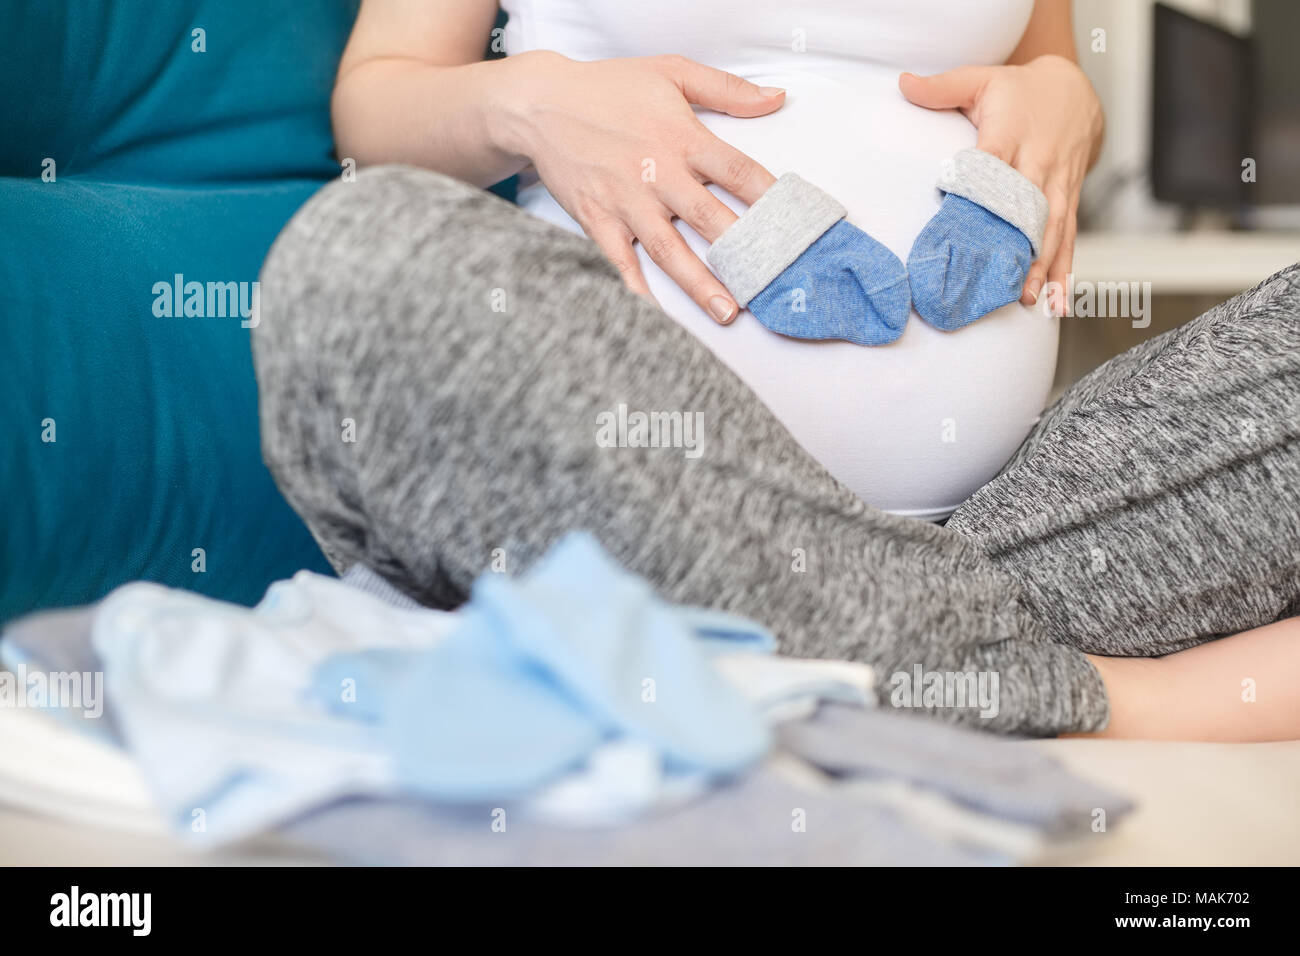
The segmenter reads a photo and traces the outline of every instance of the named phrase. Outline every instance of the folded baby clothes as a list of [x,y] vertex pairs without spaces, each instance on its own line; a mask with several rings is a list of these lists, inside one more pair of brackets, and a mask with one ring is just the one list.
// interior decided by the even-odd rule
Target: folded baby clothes
[[[1130,800],[1072,775],[1050,757],[1021,742],[1003,740],[935,722],[926,717],[825,702],[814,716],[783,721],[776,731],[778,746],[750,773],[636,817],[613,820],[617,827],[573,829],[564,820],[537,813],[537,799],[466,802],[454,805],[410,798],[340,800],[287,824],[282,834],[348,862],[395,865],[1003,865],[1040,860],[1063,841],[1105,833],[1131,810]],[[609,770],[621,782],[637,778],[635,755],[610,756]]]
[[892,811],[832,790],[801,788],[764,763],[742,779],[723,784],[673,812],[652,814],[619,828],[575,830],[516,813],[511,803],[451,806],[408,798],[343,800],[289,823],[280,833],[290,840],[320,850],[342,861],[372,865],[647,866],[896,865],[963,866],[990,862],[990,858],[907,825]]
[[[34,614],[10,624],[0,642],[5,660],[47,670],[106,673],[108,692],[99,721],[73,715],[72,727],[95,731],[134,752],[172,826],[213,845],[248,834],[344,793],[396,793],[402,787],[393,750],[380,738],[374,685],[362,683],[353,709],[335,714],[311,694],[312,677],[327,658],[369,650],[371,664],[432,648],[464,624],[471,607],[453,613],[422,609],[368,569],[352,568],[341,581],[307,573],[273,586],[254,610],[148,584],[127,585],[89,609]],[[550,650],[575,657],[553,661],[557,673],[575,667],[579,677],[616,673],[637,661],[654,665],[653,683],[638,682],[636,707],[659,717],[675,716],[666,731],[695,743],[691,720],[706,725],[698,740],[708,740],[716,701],[728,700],[752,733],[766,738],[765,724],[812,711],[822,699],[869,705],[873,675],[866,665],[775,657],[772,637],[742,618],[696,609],[671,609],[691,632],[691,647],[661,643],[656,618],[606,595],[604,584],[616,583],[613,594],[646,596],[645,586],[616,570],[590,538],[580,537],[559,553],[555,593],[524,586],[544,620],[558,621],[543,605],[574,601],[573,611],[607,623],[608,647],[596,654],[563,638]],[[607,826],[696,799],[716,781],[716,768],[688,770],[675,752],[662,746],[665,735],[604,736],[585,722],[581,733],[593,746],[571,765],[513,804],[520,815],[565,826]],[[514,713],[521,739],[542,732],[511,699],[496,717],[507,724]],[[552,686],[538,671],[538,689],[563,700],[567,689]],[[460,740],[464,721],[444,726],[444,736]],[[484,579],[512,590],[505,578],[488,574]]]
[[574,534],[564,539],[519,581],[488,572],[477,580],[454,633],[434,647],[416,650],[378,650],[333,656],[319,668],[312,686],[316,701],[372,730],[376,747],[392,753],[402,786],[435,799],[462,800],[523,796],[580,765],[601,743],[622,737],[643,744],[662,757],[668,771],[725,776],[741,772],[765,753],[771,741],[759,712],[715,671],[698,639],[695,620],[712,640],[766,650],[775,642],[761,627],[735,618],[677,607],[658,599],[647,583],[619,568],[588,534]]
[[[512,809],[519,818],[569,828],[605,828],[633,823],[648,814],[663,814],[699,799],[718,783],[718,775],[701,769],[689,772],[668,763],[661,751],[646,741],[623,735],[601,743],[575,768],[529,794],[527,800],[512,802]],[[835,702],[854,707],[875,707],[874,673],[868,665],[843,661],[797,659],[766,653],[767,648],[756,645],[740,652],[733,636],[723,641],[702,639],[698,645],[709,654],[711,667],[771,725],[807,718],[824,702]],[[692,614],[697,635],[710,633],[707,617],[699,618]]]
[[1020,298],[1030,267],[1040,253],[1048,215],[1048,201],[1040,189],[1014,168],[987,152],[968,147],[943,164],[938,186],[943,195],[940,208],[914,241],[907,264],[913,306],[924,321],[941,330],[954,331]]
[[[36,612],[10,622],[0,636],[0,667],[16,673],[20,670],[50,674],[75,674],[85,676],[87,686],[92,676],[102,675],[103,665],[92,643],[93,625],[101,605],[97,603],[82,607]],[[318,604],[317,613],[328,616],[351,601],[352,592],[331,579],[305,573],[291,582],[276,582],[268,594],[273,603],[282,601],[285,590],[306,590]],[[73,726],[80,731],[100,735],[113,742],[121,743],[122,739],[113,717],[111,704],[105,697],[93,710],[87,707],[52,706],[45,709],[58,718],[75,718]],[[376,597],[391,607],[410,610],[421,609],[419,603],[405,595],[371,569],[363,565],[354,565],[340,579],[342,583]]]
[[139,762],[157,802],[175,829],[209,845],[239,838],[339,794],[380,791],[392,785],[391,763],[359,726],[311,705],[305,696],[315,669],[330,653],[376,646],[423,646],[440,640],[454,625],[453,615],[444,612],[400,609],[331,578],[300,571],[292,580],[273,584],[258,607],[250,609],[147,583],[126,584],[106,597],[95,612],[91,643],[104,669],[111,713],[127,746]]
[[[273,826],[349,861],[398,863],[910,863],[953,864],[1019,862],[1043,844],[1126,814],[1129,801],[1078,780],[1034,750],[905,715],[871,709],[873,675],[863,665],[777,657],[769,634],[738,617],[659,604],[643,583],[618,569],[587,535],[567,539],[518,583],[490,574],[478,583],[470,605],[454,614],[408,607],[400,594],[307,574],[274,585],[252,611],[152,585],[126,585],[89,613],[38,614],[10,626],[0,647],[27,662],[70,669],[106,668],[112,713],[172,827],[211,847]],[[573,758],[529,787],[516,786],[507,763],[487,760],[488,778],[456,777],[409,783],[396,749],[441,755],[473,743],[479,718],[506,739],[496,758],[516,756],[520,739]],[[440,682],[465,673],[469,694],[447,697],[440,685],[402,682],[463,637],[485,638],[486,673],[465,672],[457,650]],[[558,701],[599,731],[579,736],[589,750],[553,749],[551,719],[535,707],[540,696],[548,712]],[[317,682],[347,659],[376,665],[376,671],[349,685]],[[408,699],[400,727],[384,727],[400,695],[422,688],[443,699],[430,708]],[[536,686],[516,703],[514,693],[520,672]],[[464,753],[472,771],[492,750]]]
[[997,819],[1028,826],[1050,839],[1067,838],[1090,832],[1098,821],[1117,822],[1133,808],[1130,799],[1076,777],[1050,756],[1002,738],[882,709],[871,711],[829,703],[821,707],[813,719],[783,724],[777,731],[781,746],[839,779],[898,780],[942,794],[951,801]]
[[[716,782],[716,774],[706,770],[686,771],[679,765],[671,765],[658,745],[646,739],[622,736],[602,740],[568,771],[531,791],[527,800],[512,803],[517,816],[565,827],[607,827],[626,823],[650,812],[664,812],[700,797]],[[713,670],[770,724],[811,714],[821,701],[837,701],[855,706],[874,706],[874,674],[868,665],[841,661],[805,660],[775,656],[771,637],[744,619],[704,609],[677,609],[689,620],[696,646],[706,655]],[[610,574],[622,575],[586,535],[555,550],[575,560],[555,581],[571,588],[579,581],[598,581]],[[367,591],[401,602],[407,600],[370,571],[353,567],[342,579],[349,583],[368,582]],[[588,608],[592,602],[588,595],[575,595],[574,607]],[[406,665],[402,655],[392,662],[395,673],[402,673]],[[365,701],[355,700],[358,715],[366,712]],[[500,582],[499,576],[489,575],[484,580]],[[586,563],[598,565],[595,576]],[[368,656],[382,664],[380,653]],[[541,728],[530,725],[530,733],[537,734]]]
[[707,259],[742,308],[746,307],[769,330],[792,337],[817,340],[838,339],[871,346],[890,343],[901,335],[909,314],[909,286],[903,264],[888,248],[845,220],[846,210],[835,199],[795,174],[783,174],[709,249]]

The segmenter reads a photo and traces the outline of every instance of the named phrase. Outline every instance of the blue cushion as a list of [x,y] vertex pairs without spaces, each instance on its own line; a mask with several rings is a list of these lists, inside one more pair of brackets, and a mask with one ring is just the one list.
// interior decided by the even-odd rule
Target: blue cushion
[[[0,622],[33,609],[87,602],[126,580],[149,579],[244,603],[256,601],[269,582],[300,569],[329,570],[309,533],[278,492],[261,459],[249,335],[239,315],[215,315],[229,290],[248,296],[270,243],[291,214],[339,167],[332,154],[328,104],[333,75],[357,6],[356,0],[295,0],[291,7],[254,0],[0,0],[0,283],[0,409]],[[225,283],[196,315],[167,315],[177,274],[186,282]],[[53,182],[41,179],[46,158],[55,160]],[[192,49],[201,28],[206,53]]]
[[172,307],[174,281],[247,283],[242,290],[249,301],[260,263],[282,223],[317,189],[316,182],[302,181],[219,189],[147,186],[61,180],[54,184],[0,179],[0,204],[8,228],[0,233],[0,346],[8,372],[0,380],[2,547],[0,554],[0,620],[37,608],[83,603],[130,579],[148,579],[243,603],[256,602],[268,583],[304,567],[327,572],[327,565],[305,527],[281,496],[261,460],[249,332],[223,295],[226,314],[185,315]]
[[[39,176],[44,158],[55,158],[59,173],[93,174],[96,178],[158,183],[203,183],[294,178],[325,178],[337,174],[329,117],[329,99],[335,72],[359,0],[294,0],[290,4],[243,0],[0,0],[0,96],[3,100],[4,132],[0,137],[0,175]],[[205,52],[196,52],[198,30]]]

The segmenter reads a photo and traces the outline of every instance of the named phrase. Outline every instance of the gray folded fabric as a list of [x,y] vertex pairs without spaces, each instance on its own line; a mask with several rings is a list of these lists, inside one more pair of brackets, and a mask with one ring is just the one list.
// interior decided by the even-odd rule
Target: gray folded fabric
[[[962,866],[1005,861],[947,845],[906,824],[893,813],[849,796],[801,789],[770,770],[760,769],[736,784],[722,788],[683,808],[613,829],[571,829],[545,825],[512,815],[509,807],[457,809],[405,799],[358,799],[339,802],[282,828],[281,835],[349,862],[373,865],[510,865],[533,866],[669,865],[685,866],[870,865]],[[493,830],[493,823],[503,818],[505,831]]]
[[944,725],[920,717],[881,710],[867,710],[831,703],[823,704],[813,718],[780,726],[777,730],[779,744],[825,772],[841,777],[858,776],[900,780],[937,791],[960,805],[1009,821],[1031,825],[1050,838],[1064,838],[1091,831],[1097,810],[1103,810],[1108,828],[1134,808],[1128,798],[1075,776],[1049,755],[1002,738]]
[[[825,702],[811,718],[786,722],[776,728],[777,747],[830,776],[830,784],[814,790],[798,786],[767,766],[674,811],[654,814],[621,827],[577,830],[537,822],[506,808],[506,832],[493,830],[493,806],[469,809],[400,798],[344,800],[319,809],[285,827],[284,834],[346,861],[372,864],[525,865],[961,865],[1014,862],[1013,856],[939,839],[916,820],[908,820],[837,781],[896,781],[936,792],[950,802],[988,818],[1025,827],[1049,840],[1089,833],[1099,809],[1105,812],[1108,829],[1133,808],[1129,799],[1075,777],[1047,754],[984,734],[953,727],[918,716]],[[11,624],[0,641],[0,661],[48,671],[88,672],[102,669],[90,640],[96,606],[30,615]],[[354,569],[343,580],[394,603],[410,601],[373,574]],[[109,700],[100,720],[84,722],[121,743]]]

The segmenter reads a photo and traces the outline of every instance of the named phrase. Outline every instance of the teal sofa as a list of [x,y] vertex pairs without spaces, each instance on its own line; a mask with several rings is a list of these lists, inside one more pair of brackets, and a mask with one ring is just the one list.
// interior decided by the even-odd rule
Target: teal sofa
[[0,0],[0,298],[0,622],[31,610],[90,602],[125,581],[142,578],[245,604],[258,600],[268,583],[303,569],[330,571],[306,527],[282,498],[261,459],[247,310],[262,259],[286,219],[341,168],[333,152],[328,105],[334,72],[357,8],[351,0]]

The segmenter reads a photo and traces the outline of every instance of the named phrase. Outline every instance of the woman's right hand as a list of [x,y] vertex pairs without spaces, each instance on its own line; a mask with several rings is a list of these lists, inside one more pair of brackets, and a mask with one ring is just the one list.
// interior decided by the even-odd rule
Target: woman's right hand
[[714,136],[696,117],[692,104],[739,117],[757,117],[776,111],[784,102],[784,90],[759,87],[736,76],[677,56],[669,56],[577,62],[552,52],[536,51],[508,58],[515,75],[495,134],[502,149],[531,160],[551,194],[601,248],[634,292],[651,296],[632,243],[638,240],[653,260],[716,321],[727,325],[739,312],[733,297],[688,246],[671,221],[677,216],[710,243],[719,237],[738,217],[703,185],[711,182],[751,205],[774,181],[773,175],[749,157]]

